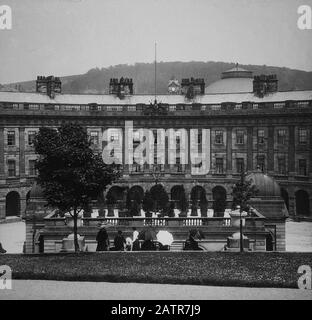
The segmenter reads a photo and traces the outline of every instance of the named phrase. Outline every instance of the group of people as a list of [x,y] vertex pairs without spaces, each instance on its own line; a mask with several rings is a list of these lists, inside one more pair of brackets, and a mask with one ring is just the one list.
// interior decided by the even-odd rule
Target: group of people
[[110,247],[110,243],[107,231],[106,232],[105,224],[102,224],[98,233],[96,237],[97,245],[96,251],[136,251],[140,250],[139,236],[139,232],[137,231],[135,227],[133,227],[133,232],[132,239],[129,237],[125,238],[121,230],[118,230],[117,234],[114,239],[114,247]]
[[[119,230],[114,238],[114,246],[110,248],[110,243],[107,231],[106,232],[105,224],[102,224],[98,233],[96,237],[97,245],[96,251],[135,251],[144,250],[151,251],[156,250],[156,246],[151,233],[145,233],[144,238],[142,245],[140,245],[139,237],[139,233],[134,226],[132,229],[133,231],[132,238],[130,237],[125,238],[121,230]],[[203,250],[199,247],[198,240],[205,238],[200,231],[196,229],[192,229],[189,231],[189,235],[185,242],[184,250]],[[170,250],[169,246],[164,246],[159,243],[159,250]]]

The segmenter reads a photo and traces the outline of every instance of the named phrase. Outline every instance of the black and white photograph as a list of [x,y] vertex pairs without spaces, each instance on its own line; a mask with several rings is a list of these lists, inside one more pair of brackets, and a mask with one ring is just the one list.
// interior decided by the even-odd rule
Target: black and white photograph
[[165,316],[203,318],[206,300],[312,300],[312,0],[0,0],[0,300],[107,300],[103,313],[113,318]]

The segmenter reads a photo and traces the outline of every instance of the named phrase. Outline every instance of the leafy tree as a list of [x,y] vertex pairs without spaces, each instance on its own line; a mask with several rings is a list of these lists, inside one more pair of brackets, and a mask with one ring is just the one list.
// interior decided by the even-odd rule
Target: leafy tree
[[253,184],[251,179],[249,180],[246,179],[246,173],[242,173],[240,177],[240,180],[233,186],[232,193],[233,199],[233,203],[232,207],[235,208],[239,205],[242,211],[248,211],[248,203],[251,197],[255,196],[258,192],[258,191],[255,185]]
[[[246,173],[242,173],[240,179],[233,187],[232,193],[233,199],[233,209],[240,205],[240,212],[244,211],[248,211],[248,203],[251,197],[252,197],[257,194],[258,191],[255,185],[253,184],[251,179],[249,180],[246,179]],[[243,252],[243,232],[242,219],[240,216],[240,252]]]
[[38,176],[37,180],[39,184],[43,189],[44,196],[47,202],[47,205],[65,212],[69,212],[74,220],[74,243],[76,253],[79,249],[77,234],[77,221],[79,213],[85,208],[89,207],[92,199],[96,199],[105,188],[119,177],[119,172],[114,165],[105,165],[100,155],[93,153],[86,129],[77,124],[63,124],[58,130],[44,127],[40,129],[35,138],[34,144],[35,150],[39,157],[36,165],[38,170]]
[[151,196],[150,192],[147,190],[145,193],[143,200],[143,209],[146,213],[146,216],[150,216],[150,212],[153,210],[154,206],[154,201],[152,197]]
[[184,187],[182,185],[181,190],[181,192],[178,203],[178,206],[181,211],[181,215],[185,215],[187,214],[188,206],[188,202],[186,196]]
[[139,216],[140,214],[140,204],[136,201],[138,200],[133,200],[131,204],[130,210],[129,208],[128,210],[130,211],[130,215],[131,217],[135,216]]
[[160,211],[158,210],[164,211],[166,210],[169,199],[168,195],[164,188],[161,184],[157,184],[153,186],[150,191],[152,199],[154,200],[154,206],[156,211]]
[[167,206],[165,214],[169,217],[175,217],[174,208],[175,207],[173,202],[169,203],[168,201]]

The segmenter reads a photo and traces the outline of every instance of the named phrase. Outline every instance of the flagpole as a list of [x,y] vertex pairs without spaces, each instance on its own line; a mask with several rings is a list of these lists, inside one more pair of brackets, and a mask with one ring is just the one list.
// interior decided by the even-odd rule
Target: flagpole
[[154,66],[155,70],[154,71],[155,75],[154,73],[155,78],[154,81],[155,81],[154,85],[155,91],[155,101],[156,103],[157,89],[157,83],[156,85],[157,75],[156,63],[157,59],[156,61],[157,57],[157,44],[155,41],[155,61]]

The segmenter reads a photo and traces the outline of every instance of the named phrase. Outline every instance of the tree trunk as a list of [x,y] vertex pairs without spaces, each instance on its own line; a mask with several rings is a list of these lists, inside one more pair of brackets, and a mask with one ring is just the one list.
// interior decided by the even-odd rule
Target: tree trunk
[[74,218],[73,216],[74,220],[74,242],[75,252],[79,252],[79,246],[78,239],[77,224],[78,216],[77,209],[74,209]]
[[242,214],[241,216],[242,211],[241,211],[242,209],[240,208],[240,252],[243,252],[244,251],[243,242],[243,234],[242,230],[243,232],[242,219]]

